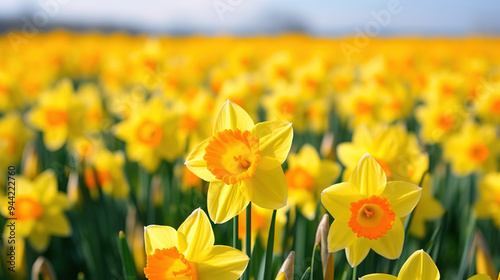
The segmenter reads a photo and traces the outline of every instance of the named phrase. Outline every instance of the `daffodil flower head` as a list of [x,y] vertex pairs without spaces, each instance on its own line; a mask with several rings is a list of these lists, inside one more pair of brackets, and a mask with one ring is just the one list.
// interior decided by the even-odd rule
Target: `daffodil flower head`
[[370,249],[390,260],[400,257],[404,240],[404,230],[401,219],[409,214],[419,201],[421,194],[421,188],[413,184],[401,181],[388,182],[385,173],[377,161],[367,153],[361,159],[350,177],[348,182],[338,183],[324,190],[321,199],[324,206],[335,219],[331,226],[328,237],[329,251],[334,252],[345,249],[348,262],[354,267],[363,261]]
[[177,279],[182,280],[201,280],[212,279],[235,280],[239,278],[247,266],[249,259],[245,254],[238,250],[231,247],[219,245],[214,245],[215,237],[210,222],[204,211],[198,208],[185,220],[177,230],[168,226],[161,226],[155,225],[147,226],[144,233],[145,239],[145,246],[147,257],[147,265],[144,271],[147,279],[154,280]]
[[216,118],[213,131],[213,136],[200,143],[188,156],[185,164],[190,171],[206,181],[210,182],[208,193],[208,211],[211,218],[215,223],[223,223],[242,212],[250,201],[263,208],[272,209],[277,209],[286,205],[287,195],[287,189],[285,176],[281,166],[287,156],[291,145],[293,134],[291,124],[283,121],[271,121],[255,124],[248,114],[241,107],[230,101],[226,101],[220,110]]

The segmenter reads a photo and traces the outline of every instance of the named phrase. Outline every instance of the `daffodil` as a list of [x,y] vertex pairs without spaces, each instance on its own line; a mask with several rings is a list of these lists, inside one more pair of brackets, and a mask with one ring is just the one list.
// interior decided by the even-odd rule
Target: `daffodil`
[[337,152],[339,160],[346,168],[343,176],[344,180],[348,179],[358,162],[364,154],[369,153],[377,161],[384,171],[389,180],[404,181],[409,181],[415,183],[419,183],[422,175],[428,168],[428,156],[419,146],[415,135],[407,132],[405,128],[400,125],[388,126],[375,126],[371,128],[361,125],[355,129],[351,142],[342,143],[337,146]]
[[26,144],[32,137],[33,133],[23,122],[20,115],[15,112],[11,112],[0,118],[0,144],[0,166],[5,170],[7,165],[16,165],[20,162],[23,151]]
[[162,159],[172,161],[180,154],[179,145],[176,137],[170,137],[176,132],[176,115],[168,109],[161,99],[154,97],[138,108],[135,109],[130,116],[113,127],[115,135],[120,139],[126,142],[126,154],[132,161],[136,161],[148,171],[153,173],[157,169]]
[[445,106],[438,103],[431,103],[417,107],[415,114],[418,121],[421,125],[420,136],[425,143],[441,143],[445,140],[452,134],[460,128],[465,119],[467,119],[469,113],[465,110],[462,104],[458,102],[451,102]]
[[439,218],[443,215],[444,211],[443,207],[439,201],[433,197],[432,192],[432,179],[430,176],[426,176],[422,183],[422,194],[420,200],[414,210],[411,220],[410,228],[410,232],[412,235],[422,239],[425,237],[426,231],[426,221],[435,220]]
[[421,188],[413,184],[401,181],[388,182],[385,174],[382,168],[372,156],[366,154],[361,159],[351,175],[348,182],[336,184],[324,190],[321,199],[324,206],[335,219],[331,226],[328,237],[329,251],[334,252],[345,249],[348,262],[354,267],[363,261],[371,249],[388,259],[396,259],[401,255],[404,239],[404,230],[401,220],[409,214],[420,200]]
[[480,89],[477,97],[474,102],[474,110],[477,114],[480,119],[486,122],[497,125],[500,124],[500,85],[498,84],[485,83]]
[[83,124],[85,130],[105,130],[109,129],[110,124],[110,120],[106,118],[106,114],[103,108],[101,97],[97,85],[91,84],[85,84],[80,86],[77,93],[77,97],[84,103],[85,107],[84,119]]
[[[397,276],[390,275],[377,273],[375,274],[371,274],[361,277],[360,280],[440,280],[440,273],[436,265],[432,259],[429,254],[422,250],[418,250],[413,253],[404,264],[400,270]],[[491,280],[490,276],[483,274],[478,274],[471,277],[467,280]]]
[[231,247],[219,245],[214,245],[215,239],[211,224],[208,218],[203,210],[197,209],[183,222],[177,230],[169,226],[164,226],[152,225],[145,227],[144,235],[147,260],[147,265],[143,272],[149,280],[177,279],[194,280],[207,280],[211,279],[234,280],[239,278],[247,266],[249,259],[244,253]]
[[73,139],[82,134],[82,119],[84,112],[84,104],[75,96],[71,80],[63,80],[56,85],[54,89],[43,92],[40,96],[36,105],[31,110],[28,115],[28,121],[37,129],[43,132],[43,140],[45,145],[48,150],[53,151],[60,149],[65,144],[68,139]]
[[412,254],[404,264],[400,270],[397,277],[392,275],[384,274],[372,274],[364,276],[359,279],[363,280],[429,280],[440,280],[440,274],[438,269],[431,257],[423,250],[418,250]]
[[298,206],[300,211],[309,219],[314,219],[318,202],[322,190],[336,180],[340,174],[340,166],[332,160],[324,159],[322,160],[314,147],[306,143],[297,154],[290,154],[288,160],[288,169],[285,173],[288,188],[289,204],[293,207]]
[[[16,176],[16,194],[13,213],[9,211],[8,207],[0,207],[0,213],[5,217],[12,217],[16,218],[16,237],[23,238],[27,238],[31,246],[37,251],[42,252],[48,247],[51,236],[59,236],[63,237],[71,235],[71,226],[63,211],[69,209],[70,204],[66,194],[58,191],[56,174],[50,170],[47,170],[38,175],[33,181],[27,179],[21,176]],[[6,197],[1,197],[0,202],[7,206],[11,200]],[[4,233],[4,237],[10,230],[6,227]]]
[[125,198],[128,194],[130,188],[126,179],[123,169],[125,162],[125,157],[122,151],[112,152],[104,148],[100,148],[96,153],[93,159],[92,165],[94,166],[97,182],[104,192],[114,197],[118,197]]
[[479,199],[475,206],[475,213],[478,218],[488,218],[492,219],[497,228],[500,228],[500,172],[494,173],[489,173],[484,176],[481,180],[479,184]]
[[278,209],[286,205],[287,195],[286,180],[281,165],[285,160],[291,145],[293,134],[291,123],[280,121],[271,121],[255,124],[248,114],[240,107],[233,102],[227,101],[220,110],[214,124],[213,136],[200,143],[188,156],[185,164],[195,174],[206,181],[210,182],[208,193],[208,211],[212,220],[217,223],[223,223],[242,212],[250,201],[263,208]]
[[488,125],[482,125],[476,124],[470,120],[466,122],[458,133],[451,136],[444,144],[444,157],[451,163],[453,171],[458,175],[464,176],[477,171],[485,172],[497,170],[498,162],[498,156],[500,149],[500,142],[497,137],[495,127]]

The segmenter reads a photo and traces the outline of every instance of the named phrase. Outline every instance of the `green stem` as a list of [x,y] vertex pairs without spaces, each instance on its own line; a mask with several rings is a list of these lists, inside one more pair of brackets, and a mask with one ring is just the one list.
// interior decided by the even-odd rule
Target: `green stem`
[[355,266],[354,268],[353,266],[352,275],[352,280],[357,280],[357,266]]
[[234,248],[239,250],[240,249],[238,245],[239,245],[238,243],[239,239],[238,238],[239,226],[239,222],[238,215],[236,215],[233,219],[233,246]]
[[243,279],[248,280],[250,279],[250,272],[251,252],[251,202],[247,205],[246,212],[246,222],[245,251],[249,258],[250,259],[245,272],[243,276]]
[[275,222],[277,210],[273,210],[273,212],[270,226],[268,239],[266,251],[265,263],[265,267],[264,280],[271,280],[272,276],[272,266],[273,250],[274,244],[275,226]]

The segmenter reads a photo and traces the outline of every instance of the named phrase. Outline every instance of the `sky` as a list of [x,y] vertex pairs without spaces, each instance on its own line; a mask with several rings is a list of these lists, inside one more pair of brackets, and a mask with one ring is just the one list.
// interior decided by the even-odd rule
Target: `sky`
[[289,31],[301,31],[320,36],[329,35],[351,35],[370,26],[378,25],[377,33],[381,35],[448,35],[455,36],[477,34],[500,35],[500,0],[479,0],[475,1],[453,0],[432,1],[428,0],[308,0],[183,0],[179,1],[167,0],[143,0],[139,1],[119,0],[0,0],[0,30],[20,28],[27,20],[41,28],[51,28],[61,26],[70,26],[88,29],[98,29],[105,26],[121,29],[155,33],[208,34],[245,34],[277,33]]

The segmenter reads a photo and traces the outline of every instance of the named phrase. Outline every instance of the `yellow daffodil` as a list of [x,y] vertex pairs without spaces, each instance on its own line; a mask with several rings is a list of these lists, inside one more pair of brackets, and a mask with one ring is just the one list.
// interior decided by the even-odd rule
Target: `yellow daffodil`
[[370,126],[376,124],[379,120],[380,101],[378,97],[378,93],[374,85],[358,85],[352,87],[350,91],[342,96],[337,105],[337,111],[349,120],[350,126],[355,128],[359,125],[364,124]]
[[262,99],[262,106],[266,109],[267,119],[270,120],[278,120],[292,122],[296,131],[302,131],[306,130],[304,117],[305,113],[304,103],[304,99],[302,95],[300,95],[299,89],[296,85],[280,84],[274,87],[271,93]]
[[[51,170],[47,170],[38,175],[33,181],[27,179],[21,176],[16,177],[16,196],[14,202],[14,218],[17,218],[16,223],[16,237],[27,238],[31,246],[38,251],[42,252],[48,247],[51,236],[60,236],[62,237],[71,235],[71,227],[69,222],[64,214],[64,210],[69,209],[70,203],[65,193],[58,192],[56,175]],[[0,202],[6,206],[0,208],[0,213],[5,217],[12,217],[12,212],[9,211],[7,206],[10,200],[6,197],[1,197]],[[4,236],[11,230],[6,226]]]
[[475,213],[478,218],[488,218],[492,219],[497,228],[500,228],[500,173],[489,173],[484,176],[480,182],[479,187],[479,192],[480,196],[478,201],[475,207]]
[[443,207],[439,201],[433,197],[432,192],[432,179],[430,176],[426,176],[422,183],[422,194],[420,200],[414,210],[413,213],[410,226],[410,232],[412,235],[422,239],[425,237],[426,231],[426,221],[435,220],[439,218],[443,215],[444,211]]
[[[390,275],[377,273],[364,276],[359,279],[361,280],[440,280],[440,273],[436,265],[432,259],[429,254],[422,250],[418,250],[412,254],[404,264],[401,269],[397,276]],[[483,274],[478,274],[467,279],[470,280],[491,280],[490,276]]]
[[413,184],[401,181],[388,182],[384,171],[374,158],[367,154],[361,158],[348,181],[336,184],[324,190],[321,199],[324,206],[335,219],[331,226],[328,237],[329,251],[334,252],[345,249],[348,262],[354,267],[361,263],[371,249],[388,259],[396,259],[401,255],[404,239],[404,229],[401,220],[409,214],[420,200],[421,188]]
[[176,116],[163,103],[161,99],[154,97],[138,108],[134,110],[128,118],[114,126],[114,132],[117,137],[126,142],[126,154],[132,161],[136,161],[148,171],[153,173],[157,169],[162,159],[173,161],[179,154],[179,145],[176,137],[171,137],[176,132]]
[[500,124],[500,84],[485,83],[480,89],[477,97],[474,102],[474,109],[477,113],[478,117],[483,121],[496,125]]
[[164,226],[152,225],[145,227],[144,235],[147,260],[147,265],[143,272],[149,280],[178,279],[193,280],[207,280],[211,279],[232,280],[238,279],[246,268],[249,258],[244,253],[231,247],[219,245],[214,245],[215,240],[213,231],[209,220],[205,213],[201,209],[197,209],[183,222],[177,230],[168,226]]
[[[0,144],[0,148],[0,158],[0,165],[5,171],[7,165],[17,165],[21,159],[21,158],[25,145],[33,135],[32,131],[24,124],[19,114],[12,112],[0,118]],[[4,164],[5,168],[3,168]]]
[[298,206],[300,211],[309,219],[314,219],[318,202],[322,190],[331,184],[340,174],[340,166],[333,161],[326,159],[322,160],[314,147],[308,144],[303,146],[298,154],[290,154],[288,160],[288,169],[285,173],[288,189],[289,203],[292,208]]
[[371,128],[364,126],[357,127],[354,131],[352,142],[342,143],[338,145],[337,150],[338,157],[340,161],[346,168],[342,179],[347,180],[354,169],[359,160],[364,154],[369,153],[377,161],[384,171],[386,176],[390,180],[409,181],[418,184],[422,175],[427,170],[428,164],[428,157],[426,153],[422,152],[414,135],[407,132],[404,127],[398,125],[388,127],[382,126],[375,126]]
[[432,103],[421,106],[417,108],[415,113],[417,119],[421,125],[420,136],[425,143],[440,143],[460,128],[465,119],[467,118],[468,114],[460,103],[456,102],[456,103],[453,102],[443,107],[440,103]]
[[92,165],[94,166],[97,182],[104,192],[114,197],[118,197],[125,198],[128,194],[130,189],[123,170],[125,162],[125,157],[122,151],[112,152],[105,148],[101,148],[95,154]]
[[32,109],[28,115],[28,121],[37,129],[43,132],[43,138],[45,146],[48,150],[53,151],[60,149],[68,140],[76,137],[82,134],[82,119],[84,111],[84,104],[75,96],[71,80],[63,80],[53,89],[42,93],[39,98],[37,103]]
[[472,121],[467,121],[458,133],[451,136],[444,144],[444,157],[451,163],[453,171],[458,175],[463,176],[478,171],[485,172],[497,170],[498,162],[498,154],[500,150],[500,142],[497,137],[495,128],[488,125],[480,125],[476,124]]
[[93,84],[85,84],[80,86],[77,93],[78,98],[80,98],[85,105],[84,121],[83,122],[85,130],[102,130],[109,129],[110,124],[110,120],[106,119],[106,114],[103,108],[102,102],[98,87]]
[[431,257],[423,250],[418,250],[411,255],[404,264],[399,272],[397,277],[392,275],[384,274],[372,274],[361,277],[360,280],[427,280],[440,280],[440,274],[438,269]]
[[272,121],[255,124],[248,114],[240,107],[233,102],[227,101],[220,110],[216,118],[212,137],[205,140],[194,149],[188,156],[185,164],[195,174],[206,181],[210,182],[208,193],[208,211],[212,220],[217,223],[223,223],[242,212],[250,201],[263,208],[276,209],[286,206],[287,194],[286,180],[281,165],[285,160],[291,145],[293,134],[291,123],[280,121]]

